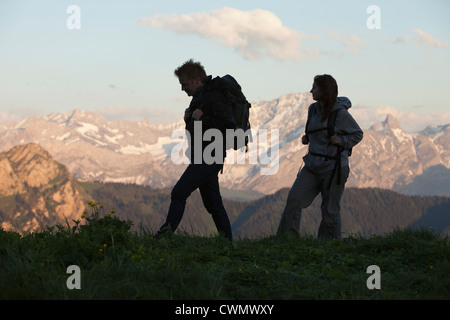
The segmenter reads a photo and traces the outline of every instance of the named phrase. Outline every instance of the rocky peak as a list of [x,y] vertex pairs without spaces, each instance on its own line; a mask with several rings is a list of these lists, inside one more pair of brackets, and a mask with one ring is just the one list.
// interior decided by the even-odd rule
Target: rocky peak
[[[184,128],[184,119],[171,124],[158,126],[144,121],[109,121],[88,111],[74,110],[66,113],[54,114],[43,117],[31,117],[18,124],[14,123],[0,126],[0,151],[6,151],[19,144],[34,142],[44,147],[56,160],[69,168],[72,175],[80,179],[113,182],[135,183],[160,188],[173,186],[184,171],[185,166],[173,164],[171,153],[179,143],[178,137],[170,137],[176,130]],[[313,102],[310,93],[295,93],[285,95],[271,101],[252,102],[250,120],[255,134],[253,148],[244,164],[228,165],[220,177],[222,186],[230,189],[241,190],[254,190],[268,194],[275,192],[282,188],[291,186],[308,148],[300,142],[307,119],[308,106]],[[353,154],[350,159],[352,169],[347,186],[358,187],[375,187],[389,189],[410,183],[428,167],[441,164],[450,170],[450,130],[448,124],[428,128],[423,132],[408,133],[401,128],[398,120],[389,113],[384,120],[365,130],[362,142],[353,149]],[[268,157],[271,163],[261,163],[273,133],[279,133],[279,157]],[[279,168],[276,175],[261,175],[261,169],[269,167]]]
[[34,187],[45,187],[52,180],[58,177],[63,177],[69,180],[69,174],[67,169],[54,161],[51,155],[39,145],[34,143],[16,146],[9,151],[0,156],[0,177],[2,177],[0,184],[0,192],[7,195],[17,193],[23,190],[23,186]]
[[379,123],[377,123],[371,126],[370,129],[376,131],[383,131],[389,129],[401,129],[400,123],[398,121],[392,114],[387,114],[386,119],[383,121]]
[[398,121],[393,115],[389,114],[387,114],[387,116],[384,122],[383,121],[383,125],[385,128],[396,129],[401,129],[400,123]]
[[55,161],[50,154],[39,145],[34,143],[19,145],[4,153],[0,153],[0,210],[4,219],[0,225],[3,229],[21,232],[34,231],[48,224],[60,223],[65,225],[65,220],[71,221],[80,217],[84,207],[80,194],[74,186],[68,170],[65,166]]

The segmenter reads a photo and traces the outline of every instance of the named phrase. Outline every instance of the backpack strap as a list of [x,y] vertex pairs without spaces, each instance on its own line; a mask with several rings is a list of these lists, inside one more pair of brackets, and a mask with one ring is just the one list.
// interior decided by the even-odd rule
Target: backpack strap
[[[328,185],[327,190],[330,190],[333,179],[337,171],[338,171],[337,184],[339,185],[341,182],[341,155],[343,148],[337,145],[337,152],[336,156],[331,156],[310,152],[311,155],[317,156],[325,158],[326,161],[331,160],[335,160],[336,162]],[[334,131],[337,115],[340,109],[332,111],[328,118],[327,128],[321,128],[313,130],[308,130],[309,122],[311,116],[309,111],[308,113],[308,117],[306,125],[305,130],[306,135],[317,132],[327,130],[328,137],[335,135],[335,129]]]
[[309,140],[308,133],[309,135],[309,133],[308,129],[310,120],[310,110],[308,110],[307,121],[305,127],[305,133]]
[[[341,182],[341,154],[343,150],[342,146],[337,145],[337,150],[335,167],[334,167],[332,175],[329,182],[328,187],[327,189],[330,190],[333,178],[336,173],[336,169],[338,172],[337,180],[337,184],[338,186]],[[337,116],[338,113],[340,109],[331,112],[330,117],[329,115],[327,127],[328,136],[331,137],[336,134],[335,133],[335,124]]]
[[337,115],[340,109],[338,109],[336,110],[331,112],[331,114],[329,115],[327,127],[328,136],[330,137],[334,135],[335,133],[335,129],[334,131],[335,126],[335,122],[336,122]]
[[310,118],[312,117],[311,112],[312,111],[308,110],[308,115],[306,124],[305,129],[305,133],[309,140],[309,134],[321,131],[326,130],[326,128],[321,128],[313,130],[309,130],[309,128]]
[[335,133],[334,128],[337,115],[340,109],[339,109],[332,112],[331,113],[328,118],[328,123],[326,128],[320,128],[312,130],[308,130],[309,123],[310,119],[311,116],[309,112],[308,113],[307,124],[306,122],[305,131],[306,135],[317,132],[327,130],[328,136],[329,137],[333,136]]

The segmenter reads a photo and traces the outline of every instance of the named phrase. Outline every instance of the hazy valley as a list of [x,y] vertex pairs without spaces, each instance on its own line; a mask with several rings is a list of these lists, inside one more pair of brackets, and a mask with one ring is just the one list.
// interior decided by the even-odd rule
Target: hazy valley
[[[27,232],[42,228],[46,225],[79,219],[88,201],[95,200],[118,212],[122,217],[133,220],[134,224],[155,231],[165,219],[170,198],[170,189],[184,170],[185,164],[175,164],[171,156],[174,148],[183,142],[174,132],[183,128],[183,120],[167,125],[156,125],[148,122],[110,121],[87,111],[75,110],[71,112],[37,117],[30,117],[20,122],[0,125],[0,203],[0,220],[2,228]],[[449,223],[448,197],[450,193],[450,130],[448,124],[425,128],[422,132],[409,133],[404,131],[394,117],[387,115],[386,120],[364,130],[364,139],[354,150],[350,159],[351,173],[342,205],[345,234],[360,233],[366,236],[391,231],[395,226],[426,225],[447,232]],[[299,141],[304,131],[308,107],[312,101],[308,93],[288,94],[271,101],[252,103],[251,122],[254,133],[254,145],[247,154],[243,164],[227,163],[220,177],[221,186],[235,234],[250,237],[265,235],[275,232],[285,201],[287,191],[293,182],[307,150]],[[211,219],[204,209],[198,194],[194,193],[189,201],[181,229],[191,232],[210,233],[215,232]],[[305,212],[301,227],[304,232],[315,234],[320,215],[317,201]],[[276,132],[279,139],[270,141]],[[272,170],[270,174],[263,174],[264,170]]]
[[[0,175],[2,182],[0,186],[0,219],[2,228],[22,233],[42,230],[47,226],[73,224],[73,220],[80,220],[84,209],[90,213],[89,201],[96,201],[103,206],[100,213],[104,215],[114,209],[120,219],[133,221],[133,231],[155,233],[164,221],[170,202],[170,188],[158,189],[134,184],[90,182],[73,179],[65,166],[55,161],[46,150],[35,144],[15,147],[8,152],[0,154]],[[375,188],[348,188],[344,194],[342,201],[343,236],[358,234],[366,237],[391,232],[395,229],[409,226],[430,228],[450,235],[450,198],[435,196],[412,196],[402,195],[392,191]],[[286,201],[288,189],[284,188],[274,193],[254,200],[241,201],[224,199],[224,203],[230,218],[235,236],[253,238],[274,235]],[[184,217],[179,229],[180,231],[201,235],[212,235],[216,233],[212,219],[203,207],[199,193],[195,191],[188,200]],[[315,235],[320,221],[320,196],[312,206],[304,211],[301,228],[302,233]],[[223,194],[234,195],[228,190],[224,190]]]
[[[140,122],[122,121],[108,121],[102,117],[86,111],[76,110],[67,113],[53,114],[42,117],[30,117],[20,122],[0,125],[0,152],[5,152],[17,145],[37,142],[59,162],[68,168],[73,177],[88,181],[119,182],[150,186],[157,189],[171,187],[185,169],[185,164],[174,164],[170,153],[183,141],[176,135],[172,138],[172,133],[184,128],[182,120],[168,125],[154,125],[145,120]],[[450,195],[450,129],[448,124],[425,128],[420,132],[409,133],[404,131],[394,117],[387,115],[386,120],[380,123],[375,123],[368,129],[364,130],[364,139],[354,149],[350,159],[351,171],[348,183],[349,187],[365,188],[370,187],[388,189],[408,194],[435,195]],[[222,187],[233,190],[253,190],[267,195],[292,185],[307,148],[300,143],[307,117],[307,109],[311,102],[310,94],[300,93],[286,95],[271,101],[253,103],[250,117],[255,140],[243,164],[237,164],[237,160],[225,166],[224,173],[220,177]],[[278,140],[270,144],[271,134],[278,133]],[[263,170],[272,170],[272,174],[263,174]],[[235,159],[231,153],[227,159]]]

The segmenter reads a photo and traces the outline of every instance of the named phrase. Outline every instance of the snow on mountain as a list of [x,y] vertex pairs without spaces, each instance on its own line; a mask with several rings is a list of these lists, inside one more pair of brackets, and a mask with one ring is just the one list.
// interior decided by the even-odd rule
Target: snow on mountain
[[[20,122],[0,125],[0,151],[6,151],[17,145],[33,142],[39,144],[51,153],[55,159],[68,167],[73,176],[80,179],[144,184],[157,188],[171,187],[186,168],[185,164],[175,164],[172,155],[175,147],[181,148],[182,138],[171,139],[174,132],[184,128],[184,120],[165,125],[152,124],[145,120],[136,122],[128,121],[109,121],[102,117],[87,111],[74,110],[66,113],[55,113],[42,117],[30,117]],[[267,194],[275,192],[281,188],[291,186],[302,163],[302,157],[307,153],[307,147],[301,144],[300,139],[304,132],[309,104],[313,102],[309,93],[286,94],[275,100],[252,103],[250,113],[253,137],[248,153],[235,152],[229,153],[220,180],[223,187],[239,190],[255,190]],[[442,166],[450,171],[450,131],[448,125],[429,127],[420,132],[410,133],[404,131],[397,120],[391,115],[387,115],[385,121],[375,124],[364,132],[364,140],[354,148],[350,160],[351,172],[347,185],[357,187],[375,187],[399,190],[411,183],[429,167]]]

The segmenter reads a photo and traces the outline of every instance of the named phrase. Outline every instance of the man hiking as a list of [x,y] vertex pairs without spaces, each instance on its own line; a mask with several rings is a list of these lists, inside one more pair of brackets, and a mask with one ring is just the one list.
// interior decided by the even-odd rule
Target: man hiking
[[[219,233],[232,242],[231,225],[226,211],[223,205],[219,187],[218,174],[223,168],[224,159],[226,155],[225,138],[226,129],[235,128],[235,123],[231,108],[224,94],[219,89],[219,81],[207,75],[203,66],[199,62],[195,62],[191,59],[178,68],[174,72],[180,82],[182,91],[192,98],[189,106],[185,111],[184,119],[186,126],[188,141],[188,148],[185,155],[189,158],[190,163],[171,192],[171,202],[166,220],[159,230],[158,235],[168,232],[175,232],[183,216],[187,199],[194,190],[199,189],[204,206],[211,215]],[[203,154],[206,147],[215,141],[203,141],[203,134],[209,129],[217,129],[223,134],[223,148],[219,150],[213,150],[212,158],[215,161],[205,161]],[[217,156],[214,152],[223,152]]]

